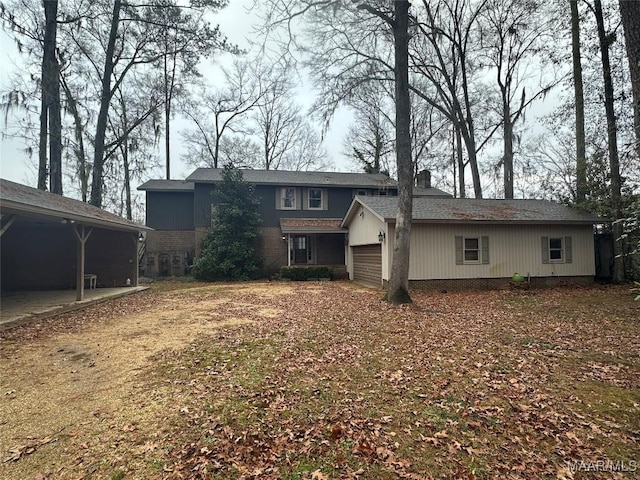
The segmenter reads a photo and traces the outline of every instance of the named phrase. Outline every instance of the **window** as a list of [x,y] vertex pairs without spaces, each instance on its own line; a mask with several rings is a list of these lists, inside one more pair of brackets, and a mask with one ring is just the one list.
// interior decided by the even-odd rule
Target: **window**
[[549,238],[549,258],[551,262],[559,262],[563,261],[563,238]]
[[464,238],[464,263],[479,263],[480,257],[479,238]]
[[292,187],[285,187],[281,189],[281,201],[280,205],[281,209],[288,209],[292,210],[296,209],[296,189]]
[[356,195],[361,196],[366,196],[368,195],[367,190],[361,189],[356,191]]
[[316,188],[310,188],[308,191],[308,209],[314,209],[318,210],[323,209],[323,190]]
[[489,264],[489,236],[471,237],[455,236],[455,259],[457,265],[474,264]]
[[569,235],[564,237],[541,237],[542,255],[542,264],[555,263],[572,263],[572,239]]

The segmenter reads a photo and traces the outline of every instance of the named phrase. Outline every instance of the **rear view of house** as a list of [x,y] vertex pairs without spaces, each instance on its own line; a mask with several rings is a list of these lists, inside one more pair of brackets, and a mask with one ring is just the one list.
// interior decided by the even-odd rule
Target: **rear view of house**
[[[252,184],[261,200],[259,210],[261,221],[261,252],[264,262],[264,275],[272,275],[286,265],[320,265],[333,267],[337,274],[346,274],[347,231],[342,225],[342,220],[353,199],[358,195],[364,197],[397,197],[397,183],[386,175],[358,173],[242,170],[244,180]],[[200,246],[211,224],[211,211],[217,207],[213,202],[212,192],[215,184],[222,180],[221,169],[199,168],[183,181],[171,180],[151,180],[140,186],[139,190],[147,191],[147,225],[155,230],[147,234],[146,275],[182,275],[199,253]],[[445,192],[424,185],[420,190],[421,196],[448,197]]]

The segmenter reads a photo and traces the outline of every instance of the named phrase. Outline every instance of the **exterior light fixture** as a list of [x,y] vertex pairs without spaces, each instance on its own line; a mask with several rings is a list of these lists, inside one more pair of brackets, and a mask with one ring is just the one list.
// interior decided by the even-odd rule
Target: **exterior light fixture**
[[381,244],[384,241],[386,236],[384,231],[383,230],[379,230],[378,236],[378,240]]
[[286,237],[284,234],[282,237],[282,241],[286,241]]

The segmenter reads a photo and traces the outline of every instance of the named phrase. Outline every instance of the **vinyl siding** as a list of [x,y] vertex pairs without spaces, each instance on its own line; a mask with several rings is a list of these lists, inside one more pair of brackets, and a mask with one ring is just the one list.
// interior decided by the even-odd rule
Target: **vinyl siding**
[[[517,225],[489,225],[481,226],[465,225],[413,224],[412,229],[409,279],[414,280],[432,279],[491,278],[511,277],[515,272],[536,277],[565,276],[595,276],[594,243],[592,228],[588,226],[539,226]],[[490,264],[474,264],[456,265],[455,236],[472,237],[488,236]],[[572,263],[542,263],[541,236],[552,237],[572,237]],[[383,278],[388,279],[391,259],[389,257],[386,269],[383,264]],[[388,252],[392,251],[392,241],[388,241]],[[391,231],[387,238],[394,238]]]

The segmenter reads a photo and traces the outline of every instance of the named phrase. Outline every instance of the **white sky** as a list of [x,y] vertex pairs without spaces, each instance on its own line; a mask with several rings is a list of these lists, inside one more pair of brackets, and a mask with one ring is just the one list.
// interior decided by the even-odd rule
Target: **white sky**
[[[0,178],[35,186],[37,177],[36,167],[37,155],[30,160],[24,150],[25,144],[20,140],[6,136],[12,131],[12,120],[10,114],[5,125],[4,118],[0,119]],[[245,49],[248,45],[247,38],[251,38],[254,16],[248,13],[246,8],[253,0],[233,0],[230,5],[215,16],[214,21],[220,24],[222,32],[234,43]],[[343,149],[343,138],[351,119],[351,113],[344,109],[338,112],[326,135],[324,146],[335,170],[346,171],[353,169],[348,160],[339,154]],[[20,55],[11,38],[0,27],[0,93],[10,89],[9,80],[13,73],[20,70]],[[186,165],[180,159],[182,151],[180,131],[189,126],[186,120],[177,119],[172,121],[171,134],[172,147],[171,174],[174,179],[184,178],[192,172],[193,168]],[[298,101],[306,107],[311,105],[315,93],[310,85],[305,85],[302,89]],[[157,155],[162,165],[164,165],[163,143],[161,141],[157,148]],[[155,173],[154,178],[164,178],[164,167]],[[225,56],[219,63],[230,62],[232,56]]]

